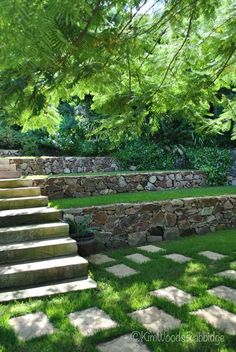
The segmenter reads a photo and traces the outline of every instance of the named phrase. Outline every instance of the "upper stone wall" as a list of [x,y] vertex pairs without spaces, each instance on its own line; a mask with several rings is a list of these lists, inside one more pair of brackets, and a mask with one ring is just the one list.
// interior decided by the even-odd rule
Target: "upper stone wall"
[[0,149],[0,157],[8,157],[15,156],[19,156],[21,155],[21,151],[20,150],[4,149]]
[[33,186],[41,186],[42,194],[52,199],[55,198],[78,197],[110,194],[115,193],[146,191],[155,191],[167,189],[173,189],[205,186],[208,180],[205,173],[198,171],[167,171],[163,172],[127,173],[114,175],[100,176],[83,176],[55,177],[36,179],[33,180]]
[[113,158],[109,157],[22,157],[15,157],[17,158],[11,157],[13,158],[9,158],[10,163],[15,164],[18,171],[23,175],[43,175],[64,173],[68,174],[72,173],[89,172],[117,171],[118,167],[118,163]]

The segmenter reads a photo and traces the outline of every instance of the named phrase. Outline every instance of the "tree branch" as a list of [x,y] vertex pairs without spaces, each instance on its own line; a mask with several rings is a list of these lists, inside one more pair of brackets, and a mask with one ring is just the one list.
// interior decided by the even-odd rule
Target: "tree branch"
[[197,1],[198,0],[195,0],[193,3],[193,9],[190,16],[187,30],[186,34],[182,43],[172,58],[168,65],[164,75],[161,82],[158,87],[154,94],[155,94],[160,90],[164,83],[171,69],[173,64],[177,58],[179,54],[185,45],[187,41],[191,31],[193,19],[196,7]]
[[207,87],[207,88],[211,86],[211,85],[215,83],[215,82],[220,76],[223,72],[224,70],[227,66],[230,60],[233,56],[236,50],[236,47],[232,47],[234,48],[231,50],[230,54],[223,65],[218,71],[216,74],[215,78],[213,79]]

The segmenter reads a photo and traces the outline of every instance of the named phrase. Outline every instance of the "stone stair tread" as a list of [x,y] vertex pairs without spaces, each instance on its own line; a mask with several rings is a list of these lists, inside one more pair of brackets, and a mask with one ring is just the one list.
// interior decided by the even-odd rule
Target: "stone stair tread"
[[5,158],[0,158],[0,164],[3,165],[9,165],[9,159]]
[[[41,193],[39,192],[41,191],[40,187],[13,187],[11,188],[0,188],[0,199],[23,198],[21,197],[32,196],[40,196]],[[33,194],[33,195],[30,194],[34,193]]]
[[34,182],[30,179],[16,178],[1,179],[0,177],[0,188],[15,188],[19,186],[20,185],[22,187],[31,187],[33,183]]
[[56,238],[44,240],[38,240],[25,242],[21,242],[12,244],[0,245],[0,254],[1,256],[1,252],[6,251],[16,250],[25,249],[29,249],[34,248],[51,246],[56,245],[67,244],[76,242],[72,239],[73,238],[67,237],[63,238]]
[[39,195],[35,196],[22,197],[12,198],[8,198],[0,199],[0,210],[6,210],[23,208],[29,208],[47,206],[48,204],[48,197]]
[[17,216],[32,215],[40,213],[44,214],[48,214],[57,212],[60,213],[61,211],[53,208],[47,207],[37,207],[35,208],[18,209],[8,210],[1,210],[0,213],[0,219],[9,216]]
[[[0,236],[4,233],[14,232],[21,231],[29,231],[46,228],[64,227],[67,224],[61,221],[61,222],[50,223],[38,224],[34,224],[18,226],[4,227],[0,228]],[[65,237],[69,235],[65,233]]]
[[49,259],[37,261],[31,261],[29,262],[12,265],[0,265],[0,275],[5,275],[21,273],[34,272],[40,270],[46,270],[52,268],[66,267],[70,265],[75,265],[88,264],[87,260],[77,255],[72,255],[74,256],[69,256]]
[[16,203],[22,204],[22,202],[26,202],[26,205],[28,201],[44,201],[42,200],[48,201],[48,197],[46,196],[39,195],[37,196],[19,197],[15,198],[11,198],[1,199],[0,197],[0,206],[1,208],[1,204],[9,204],[13,202],[15,207],[18,204]]
[[31,298],[48,296],[53,295],[60,294],[68,292],[86,290],[88,289],[97,288],[96,282],[90,278],[77,278],[79,279],[74,279],[58,282],[52,284],[35,286],[35,287],[26,288],[18,290],[14,290],[2,292],[0,292],[0,302],[8,302],[13,300],[17,300]]
[[1,171],[0,169],[0,178],[2,179],[6,179],[6,180],[13,177],[15,178],[19,177],[20,179],[21,174],[17,171]]

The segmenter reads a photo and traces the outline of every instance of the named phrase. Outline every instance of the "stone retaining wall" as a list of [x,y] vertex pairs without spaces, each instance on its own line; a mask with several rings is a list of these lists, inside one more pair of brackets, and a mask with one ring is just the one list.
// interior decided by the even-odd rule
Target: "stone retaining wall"
[[10,163],[16,164],[17,170],[23,175],[43,175],[63,173],[69,174],[72,173],[89,172],[110,171],[114,171],[118,169],[118,164],[113,158],[109,157],[37,157],[26,157],[22,158],[9,158]]
[[207,182],[207,177],[203,172],[197,171],[178,171],[174,172],[164,172],[134,173],[104,176],[89,176],[52,177],[44,179],[33,179],[33,186],[40,186],[42,190],[42,194],[46,195],[50,198],[78,197],[109,194],[112,193],[118,193],[144,191],[144,190],[151,191],[170,189],[205,186]]
[[169,239],[177,238],[181,236],[187,236],[193,234],[202,234],[215,231],[221,229],[236,228],[236,196],[221,196],[219,197],[207,197],[178,199],[147,203],[129,204],[120,204],[82,208],[64,210],[64,219],[68,218],[75,218],[79,223],[85,215],[91,214],[91,224],[97,226],[102,232],[98,237],[100,243],[104,246],[109,247],[117,246],[126,244],[135,245],[156,240]]
[[14,150],[0,149],[0,157],[4,157],[19,156],[21,155],[21,151],[19,150]]

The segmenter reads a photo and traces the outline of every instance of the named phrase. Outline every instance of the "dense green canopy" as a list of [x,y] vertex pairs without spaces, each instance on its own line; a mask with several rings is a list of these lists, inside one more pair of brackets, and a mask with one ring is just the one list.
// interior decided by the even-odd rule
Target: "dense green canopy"
[[[93,108],[107,117],[103,119],[97,132],[113,133],[115,138],[119,138],[125,133],[139,133],[144,122],[148,123],[152,131],[158,130],[159,116],[169,117],[176,115],[189,119],[198,125],[219,131],[231,130],[236,137],[236,99],[232,89],[236,87],[236,9],[234,0],[180,0],[154,1],[156,11],[142,11],[149,1],[133,0],[126,1],[122,0],[0,0],[0,35],[1,47],[0,70],[0,98],[1,118],[22,125],[25,130],[45,126],[50,130],[55,130],[59,123],[59,115],[57,109],[59,99],[68,100],[73,96],[83,97],[88,94],[93,96]],[[221,104],[222,113],[218,119],[207,118],[210,114],[210,106]]]

